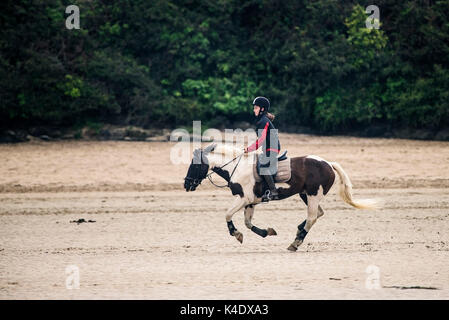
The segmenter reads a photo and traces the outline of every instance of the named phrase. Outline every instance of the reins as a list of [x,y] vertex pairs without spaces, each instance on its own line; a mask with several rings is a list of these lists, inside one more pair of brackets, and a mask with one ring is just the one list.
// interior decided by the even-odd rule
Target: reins
[[[226,187],[230,187],[231,179],[234,173],[240,162],[241,158],[244,154],[243,152],[242,154],[234,158],[223,165],[207,175],[207,177],[212,184],[217,187],[222,188]],[[237,159],[238,157],[239,159],[230,176],[229,177],[228,183],[225,185],[218,185],[213,182],[210,176],[214,173],[216,173],[220,175],[221,176],[220,174],[215,171],[221,171],[223,167],[224,167],[230,163]],[[227,180],[226,178],[222,176],[225,180]]]

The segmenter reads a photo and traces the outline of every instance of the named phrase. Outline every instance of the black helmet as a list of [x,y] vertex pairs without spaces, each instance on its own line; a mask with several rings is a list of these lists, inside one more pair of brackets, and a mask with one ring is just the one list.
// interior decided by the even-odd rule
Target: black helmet
[[253,101],[253,105],[256,105],[264,109],[263,113],[268,112],[268,111],[270,107],[270,103],[268,99],[265,97],[256,97]]

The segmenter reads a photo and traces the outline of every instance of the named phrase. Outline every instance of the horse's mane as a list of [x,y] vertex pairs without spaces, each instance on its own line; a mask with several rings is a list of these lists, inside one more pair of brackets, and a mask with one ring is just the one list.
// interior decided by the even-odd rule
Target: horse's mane
[[242,153],[243,151],[243,147],[239,148],[231,144],[226,144],[220,143],[222,144],[217,144],[215,148],[212,150],[211,154],[220,155],[227,157],[234,157]]
[[[243,153],[243,147],[239,148],[231,144],[221,143],[215,143],[214,142],[215,146],[208,155],[209,163],[213,166],[219,166],[236,157]],[[212,147],[213,143],[208,146],[204,148]]]
[[243,146],[237,146],[233,144],[219,143],[213,143],[203,148],[203,150],[212,149],[207,153],[209,162],[213,165],[219,166],[233,159],[236,160],[240,155],[244,155],[243,159],[239,162],[242,164],[245,162],[250,164],[254,164],[254,157],[258,152],[253,153],[249,154],[244,154]]

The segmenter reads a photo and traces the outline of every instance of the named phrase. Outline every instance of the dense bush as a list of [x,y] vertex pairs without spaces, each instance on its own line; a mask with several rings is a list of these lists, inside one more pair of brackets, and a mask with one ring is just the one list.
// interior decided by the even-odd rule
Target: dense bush
[[[323,132],[343,132],[376,124],[417,128],[437,129],[449,126],[449,12],[449,0],[435,1],[403,1],[380,0],[375,3],[380,9],[380,29],[366,29],[365,2],[329,0],[306,1],[230,0],[187,0],[169,1],[119,0],[115,1],[7,0],[0,5],[0,126],[4,128],[39,125],[72,126],[95,122],[137,125],[145,127],[171,127],[187,125],[193,120],[202,120],[205,124],[214,125],[222,119],[229,121],[251,119],[251,100],[258,95],[265,95],[271,99],[278,126],[308,126]],[[65,29],[65,7],[70,4],[79,5],[81,15],[81,30]]]

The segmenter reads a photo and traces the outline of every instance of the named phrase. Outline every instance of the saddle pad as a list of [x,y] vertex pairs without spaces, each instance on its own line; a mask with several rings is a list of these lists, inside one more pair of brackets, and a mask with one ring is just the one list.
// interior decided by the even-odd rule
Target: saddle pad
[[[290,157],[286,159],[281,161],[278,161],[278,168],[277,173],[275,176],[275,182],[281,183],[286,182],[291,179],[291,164]],[[257,173],[257,155],[255,155],[255,159],[253,167],[253,172],[256,182],[260,182],[262,181],[262,177]]]

